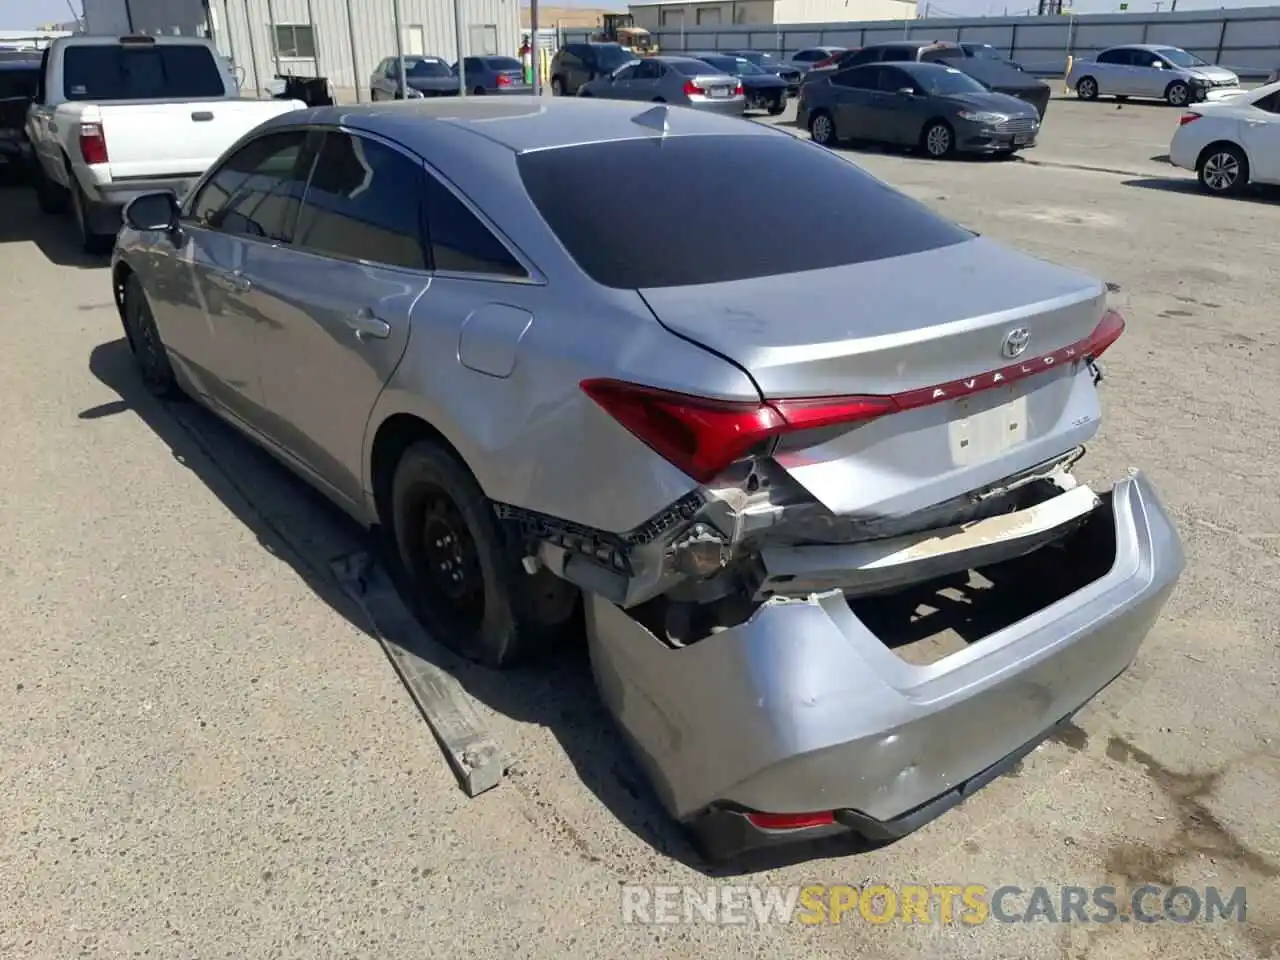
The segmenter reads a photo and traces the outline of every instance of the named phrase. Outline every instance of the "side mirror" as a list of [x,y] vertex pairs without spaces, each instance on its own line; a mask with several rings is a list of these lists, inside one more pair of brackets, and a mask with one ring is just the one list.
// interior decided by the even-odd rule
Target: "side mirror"
[[898,95],[905,97],[912,97],[916,95],[916,90],[912,87],[902,87],[897,90]]
[[160,191],[141,195],[135,198],[126,205],[123,212],[123,220],[130,228],[140,231],[174,231],[179,227],[180,211],[176,196],[171,191]]
[[1152,68],[1159,69],[1163,69],[1164,65],[1162,61],[1157,60],[1153,60],[1150,64]]

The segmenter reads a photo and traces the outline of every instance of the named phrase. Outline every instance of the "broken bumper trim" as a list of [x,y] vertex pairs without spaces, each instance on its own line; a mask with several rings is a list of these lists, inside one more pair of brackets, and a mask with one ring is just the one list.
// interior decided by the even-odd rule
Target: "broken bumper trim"
[[912,823],[912,813],[959,790],[962,797],[984,772],[1080,708],[1128,667],[1180,576],[1184,560],[1176,530],[1150,483],[1136,471],[1107,493],[1092,522],[1114,526],[1115,558],[1109,572],[1073,593],[933,664],[913,665],[900,658],[858,620],[839,591],[764,604],[746,622],[674,650],[614,605],[595,596],[588,599],[588,633],[593,669],[602,698],[643,764],[661,801],[676,819],[689,823],[715,808],[780,814],[841,810],[859,811],[864,823]]

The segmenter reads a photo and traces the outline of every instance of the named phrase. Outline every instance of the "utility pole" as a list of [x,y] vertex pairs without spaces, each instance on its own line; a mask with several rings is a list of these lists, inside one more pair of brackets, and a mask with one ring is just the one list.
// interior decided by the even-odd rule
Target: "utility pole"
[[539,34],[539,9],[538,0],[530,0],[530,43],[531,59],[533,70],[533,96],[540,96],[542,91],[541,60],[542,49]]
[[408,99],[408,87],[404,61],[402,16],[401,7],[401,0],[393,0],[393,16],[394,22],[398,77],[398,91],[402,99]]
[[463,17],[464,7],[463,0],[454,0],[453,7],[455,26],[455,40],[458,68],[459,96],[466,97],[467,91],[465,65],[465,50],[463,42],[464,34],[464,21]]
[[1155,12],[1159,14],[1162,4],[1162,0],[1156,0],[1153,4]]

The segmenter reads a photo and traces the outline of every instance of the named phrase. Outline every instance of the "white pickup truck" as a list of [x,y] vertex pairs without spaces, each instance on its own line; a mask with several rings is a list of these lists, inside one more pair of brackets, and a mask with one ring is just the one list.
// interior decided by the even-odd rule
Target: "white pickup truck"
[[123,205],[139,194],[170,188],[180,196],[221,154],[245,133],[275,115],[306,106],[297,100],[254,100],[241,98],[236,81],[210,41],[197,38],[75,36],[56,39],[44,53],[40,85],[25,124],[35,159],[33,177],[40,208],[47,213],[63,212],[70,203],[85,251],[101,252],[109,248],[119,228]]

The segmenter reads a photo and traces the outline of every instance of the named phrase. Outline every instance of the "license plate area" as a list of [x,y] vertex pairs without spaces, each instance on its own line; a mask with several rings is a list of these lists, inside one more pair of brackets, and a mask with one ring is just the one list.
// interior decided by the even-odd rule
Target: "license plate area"
[[1021,134],[1013,136],[1013,143],[1017,146],[1024,146],[1030,144],[1034,139],[1034,134]]
[[711,98],[727,98],[730,91],[728,87],[719,86],[715,87],[710,87],[706,89],[707,96]]
[[954,401],[952,418],[948,424],[949,443],[953,464],[957,466],[968,466],[994,459],[1025,442],[1027,438],[1028,420],[1028,404],[1026,395],[1010,387],[987,392],[983,398],[964,398]]

